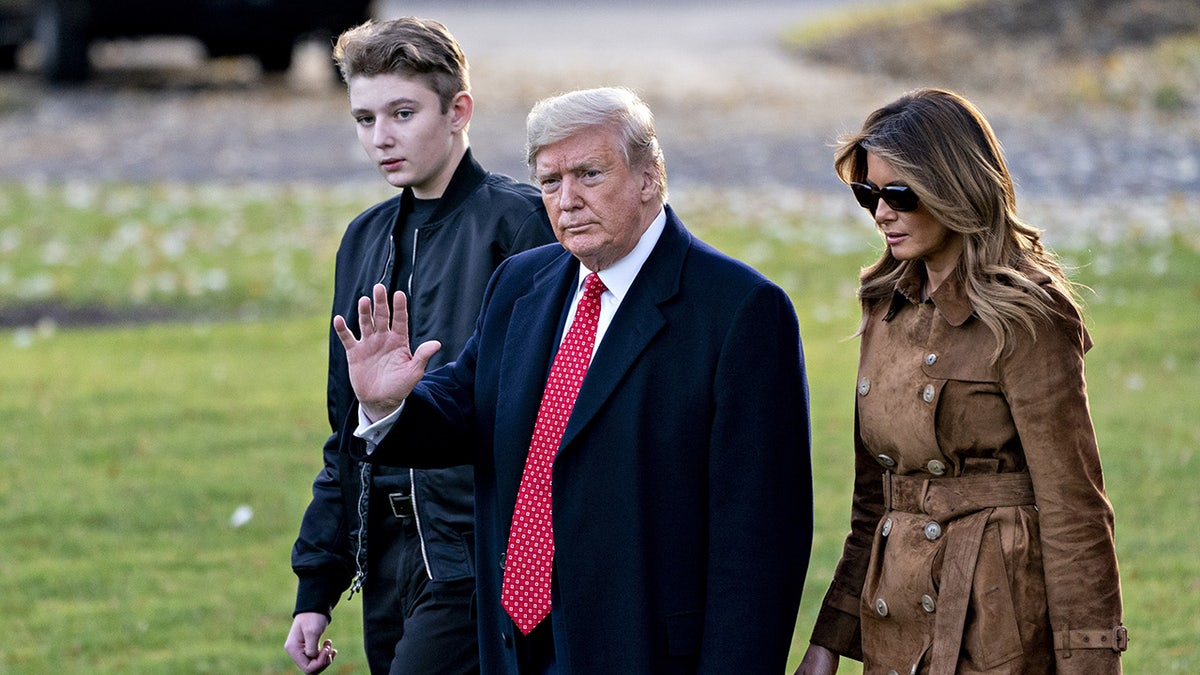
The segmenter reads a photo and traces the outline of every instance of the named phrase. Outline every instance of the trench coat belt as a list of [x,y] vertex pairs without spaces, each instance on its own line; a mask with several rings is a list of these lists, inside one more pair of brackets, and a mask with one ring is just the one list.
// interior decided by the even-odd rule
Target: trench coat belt
[[954,528],[945,528],[944,557],[930,663],[930,675],[955,675],[976,564],[986,525],[993,510],[997,507],[1031,505],[1035,503],[1032,483],[1028,472],[972,475],[953,478],[926,478],[884,473],[884,501],[887,509],[928,515],[942,526],[954,520]]
[[889,471],[883,474],[884,509],[928,515],[943,526],[948,522],[981,510],[1005,506],[1031,505],[1035,503],[1032,483],[1028,472],[968,475],[955,478],[928,478],[895,474]]

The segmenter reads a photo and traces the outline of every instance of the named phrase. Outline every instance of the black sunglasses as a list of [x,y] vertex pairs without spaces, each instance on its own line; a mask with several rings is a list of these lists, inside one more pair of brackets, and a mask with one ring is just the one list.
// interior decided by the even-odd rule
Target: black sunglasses
[[896,185],[890,185],[879,188],[866,183],[852,182],[850,186],[855,197],[859,204],[874,214],[878,205],[878,201],[882,198],[889,207],[898,212],[907,212],[915,210],[918,206],[919,198],[915,191],[908,186]]

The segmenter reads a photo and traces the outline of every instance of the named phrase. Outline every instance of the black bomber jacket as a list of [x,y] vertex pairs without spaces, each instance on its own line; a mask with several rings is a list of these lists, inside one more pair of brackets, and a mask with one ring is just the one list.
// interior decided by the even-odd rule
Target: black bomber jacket
[[[409,298],[411,338],[414,345],[436,338],[444,345],[429,363],[430,370],[455,357],[471,336],[487,282],[495,268],[508,256],[555,240],[537,189],[483,169],[468,149],[428,223],[417,231],[411,280],[405,290]],[[332,433],[324,444],[324,466],[312,484],[313,497],[306,511],[292,553],[292,566],[299,579],[295,611],[330,614],[342,591],[358,589],[366,573],[367,529],[364,525],[371,468],[351,459],[341,432],[348,415],[357,414],[343,347],[330,329],[327,404]],[[445,469],[407,469],[426,570],[432,580],[459,579],[474,575],[473,467],[462,466]],[[349,224],[337,253],[333,314],[345,317],[352,331],[358,333],[356,302],[377,284],[390,282],[395,249],[390,238],[404,199],[412,198],[407,190],[366,210]]]

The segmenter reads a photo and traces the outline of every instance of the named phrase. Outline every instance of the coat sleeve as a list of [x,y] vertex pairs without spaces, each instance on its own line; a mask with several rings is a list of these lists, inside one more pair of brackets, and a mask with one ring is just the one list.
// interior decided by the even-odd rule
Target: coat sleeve
[[1115,632],[1122,623],[1122,601],[1114,539],[1114,513],[1105,493],[1098,448],[1089,410],[1084,373],[1084,353],[1091,343],[1077,310],[1058,294],[1055,321],[1040,321],[1035,336],[1019,336],[1014,352],[1002,360],[1002,386],[1027,459],[1037,503],[1050,624],[1054,636],[1057,672],[1065,674],[1120,673],[1119,653],[1111,647]]
[[341,450],[341,420],[337,419],[340,410],[345,407],[344,399],[350,395],[344,353],[338,339],[331,329],[327,386],[327,403],[329,422],[333,431],[323,446],[323,466],[312,483],[312,498],[304,514],[292,552],[292,569],[299,579],[294,613],[319,612],[329,616],[342,591],[349,587],[353,577],[355,566],[350,539],[351,524],[348,517],[345,489],[347,480],[353,481],[355,465]]
[[403,410],[390,430],[368,456],[365,451],[365,444],[358,438],[352,446],[352,453],[357,459],[383,465],[430,469],[470,464],[474,462],[474,409],[471,384],[473,372],[463,360],[472,349],[472,340],[457,360],[427,374],[405,401]]
[[294,613],[317,612],[330,616],[341,592],[350,585],[353,574],[353,559],[347,554],[351,549],[340,480],[342,469],[339,465],[338,434],[334,433],[326,442],[324,450],[325,464],[313,482],[312,499],[303,516],[299,534],[292,549],[292,567],[299,580]]
[[863,443],[859,431],[859,418],[856,404],[854,418],[854,453],[855,479],[852,498],[850,531],[845,540],[842,553],[829,588],[822,602],[810,641],[837,653],[857,660],[862,661],[860,605],[862,589],[865,581],[875,529],[883,513],[882,470]]
[[790,646],[811,548],[812,522],[812,495],[808,393],[798,322],[789,299],[780,288],[764,283],[755,288],[735,311],[719,357],[713,387],[715,399],[710,438],[709,481],[709,543],[705,617],[699,673],[755,672],[782,672]]

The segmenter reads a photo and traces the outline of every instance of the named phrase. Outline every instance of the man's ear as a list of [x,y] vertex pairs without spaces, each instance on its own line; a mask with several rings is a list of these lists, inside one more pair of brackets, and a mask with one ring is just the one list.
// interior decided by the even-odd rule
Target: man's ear
[[453,131],[457,132],[465,130],[468,126],[473,113],[473,99],[469,92],[461,91],[453,98],[449,109]]
[[659,198],[660,189],[658,173],[653,163],[648,163],[648,166],[641,171],[643,180],[640,193],[643,203]]

